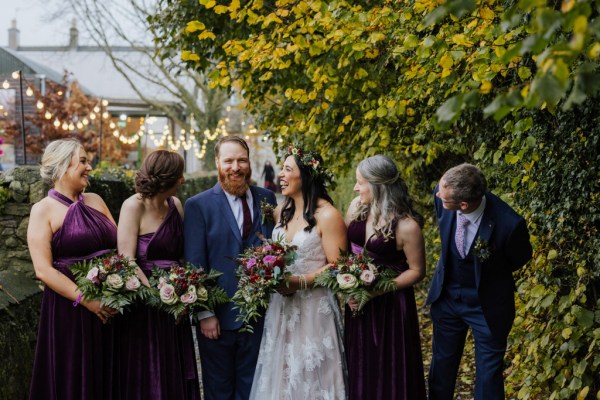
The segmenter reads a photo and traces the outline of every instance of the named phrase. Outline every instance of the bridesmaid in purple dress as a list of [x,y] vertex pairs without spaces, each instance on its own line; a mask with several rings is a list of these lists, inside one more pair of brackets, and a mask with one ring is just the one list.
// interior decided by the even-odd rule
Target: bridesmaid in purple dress
[[[189,317],[176,321],[171,314],[140,305],[115,319],[115,364],[113,368],[114,398],[127,400],[142,399],[164,400],[173,399],[200,399],[196,361],[191,327]],[[183,255],[183,211],[180,201],[174,195],[185,180],[183,176],[184,160],[178,153],[158,149],[147,156],[135,179],[136,193],[124,202],[121,210],[118,228],[118,251],[137,262],[143,282],[147,283],[153,268],[168,268],[181,262]]]
[[68,267],[76,262],[99,256],[115,248],[117,232],[114,221],[105,203],[98,195],[82,192],[88,184],[88,174],[91,169],[86,152],[78,141],[69,139],[54,141],[48,145],[42,158],[41,176],[53,182],[53,187],[47,196],[32,207],[27,234],[28,244],[36,275],[45,285],[42,302],[35,358],[29,399],[54,399],[59,400],[106,399],[108,383],[103,378],[110,366],[105,364],[103,358],[103,349],[109,336],[102,326],[116,311],[101,305],[99,300],[84,300],[74,281],[73,276]]
[[400,177],[397,167],[391,159],[385,156],[379,155],[362,160],[356,171],[356,184],[354,188],[360,195],[351,202],[346,218],[350,247],[355,254],[364,250],[374,259],[375,263],[392,269],[399,274],[395,280],[397,288],[394,292],[382,293],[373,298],[365,306],[360,315],[352,316],[357,307],[357,302],[351,299],[346,307],[345,320],[345,342],[349,374],[349,399],[389,400],[398,399],[426,399],[423,367],[417,310],[412,286],[423,279],[425,274],[424,240],[421,232],[422,218],[414,209],[405,184]]

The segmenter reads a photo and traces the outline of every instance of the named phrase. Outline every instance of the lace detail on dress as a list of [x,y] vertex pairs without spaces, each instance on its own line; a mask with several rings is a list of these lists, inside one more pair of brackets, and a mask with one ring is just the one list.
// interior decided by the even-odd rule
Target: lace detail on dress
[[[341,319],[338,305],[330,291],[324,288],[315,288],[301,291],[287,297],[273,293],[267,312],[259,356],[250,399],[265,400],[295,399],[336,400],[346,399],[346,372],[343,348]],[[320,268],[327,262],[318,232],[314,228],[311,232],[299,231],[292,240],[292,244],[298,245],[296,260],[287,268],[294,274],[307,274]],[[280,237],[284,230],[280,227],[276,227],[273,233],[274,238]]]

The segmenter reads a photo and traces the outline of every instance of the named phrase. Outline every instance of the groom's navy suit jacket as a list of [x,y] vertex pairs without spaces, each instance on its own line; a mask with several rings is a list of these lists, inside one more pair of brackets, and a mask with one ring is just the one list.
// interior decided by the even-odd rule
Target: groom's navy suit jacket
[[[525,265],[532,255],[532,249],[525,220],[503,201],[492,193],[486,192],[486,205],[479,228],[470,251],[474,251],[474,244],[478,237],[490,249],[490,255],[485,261],[481,261],[475,252],[474,261],[474,273],[477,292],[485,319],[493,335],[502,338],[506,338],[511,329],[515,314],[514,294],[515,286],[512,273]],[[427,303],[431,304],[444,294],[444,282],[445,266],[450,255],[449,246],[453,244],[452,227],[456,218],[456,211],[445,209],[437,196],[438,186],[434,191],[435,209],[439,227],[442,248],[440,256],[427,298]]]
[[[240,230],[222,187],[217,183],[214,187],[194,196],[186,201],[184,219],[185,247],[185,257],[186,261],[196,266],[201,266],[209,270],[214,269],[223,273],[218,279],[219,285],[224,289],[231,299],[237,289],[236,266],[235,260],[246,248],[258,245],[262,242],[255,232],[261,232],[265,237],[270,238],[273,228],[273,223],[261,224],[261,203],[264,198],[271,205],[276,205],[276,199],[274,193],[268,190],[253,186],[250,187],[253,200],[253,225],[250,235],[246,240],[242,240]],[[232,310],[233,302],[218,307],[214,311],[219,321],[221,329],[230,330],[236,330],[241,327],[241,322],[236,320],[238,314],[237,310]]]

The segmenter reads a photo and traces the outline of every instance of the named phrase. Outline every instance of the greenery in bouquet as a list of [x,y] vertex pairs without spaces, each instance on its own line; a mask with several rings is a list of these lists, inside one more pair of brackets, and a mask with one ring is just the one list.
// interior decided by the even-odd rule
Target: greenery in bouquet
[[84,298],[89,300],[94,299],[100,299],[102,304],[115,309],[122,314],[125,307],[133,303],[145,300],[148,296],[148,291],[146,287],[142,285],[137,275],[136,268],[136,264],[130,262],[128,258],[118,254],[111,254],[109,255],[79,262],[71,266],[70,268],[74,275],[76,283],[81,291]]
[[217,305],[226,303],[230,300],[224,290],[217,285],[217,278],[223,273],[213,270],[208,272],[202,268],[195,268],[189,265],[185,266],[175,264],[169,269],[154,268],[149,280],[151,287],[152,295],[148,297],[147,303],[174,316],[179,321],[184,315],[190,315],[196,319],[196,311],[207,310],[213,310]]
[[270,240],[265,239],[263,244],[256,247],[247,249],[236,261],[238,265],[237,273],[238,281],[238,288],[232,299],[235,308],[240,310],[236,320],[244,322],[243,331],[253,332],[252,323],[258,320],[268,305],[271,293],[275,291],[276,286],[285,285],[285,277],[291,273],[286,271],[286,266],[292,263],[296,254],[296,246],[286,244],[282,241]]
[[372,298],[374,293],[383,293],[395,290],[396,286],[394,279],[397,275],[392,269],[375,266],[372,258],[367,255],[362,253],[356,254],[344,253],[325,270],[315,277],[315,285],[328,288],[334,293],[343,297],[344,302],[353,297],[358,303],[358,313],[362,309],[367,302]]

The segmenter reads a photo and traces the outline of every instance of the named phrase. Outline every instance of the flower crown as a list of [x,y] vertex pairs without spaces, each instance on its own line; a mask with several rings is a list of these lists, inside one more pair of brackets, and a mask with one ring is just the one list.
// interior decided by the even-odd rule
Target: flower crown
[[317,154],[312,152],[305,152],[299,148],[291,145],[287,147],[287,151],[285,157],[292,155],[296,157],[301,164],[309,168],[311,175],[320,180],[327,187],[332,190],[335,188],[334,175],[324,167]]

